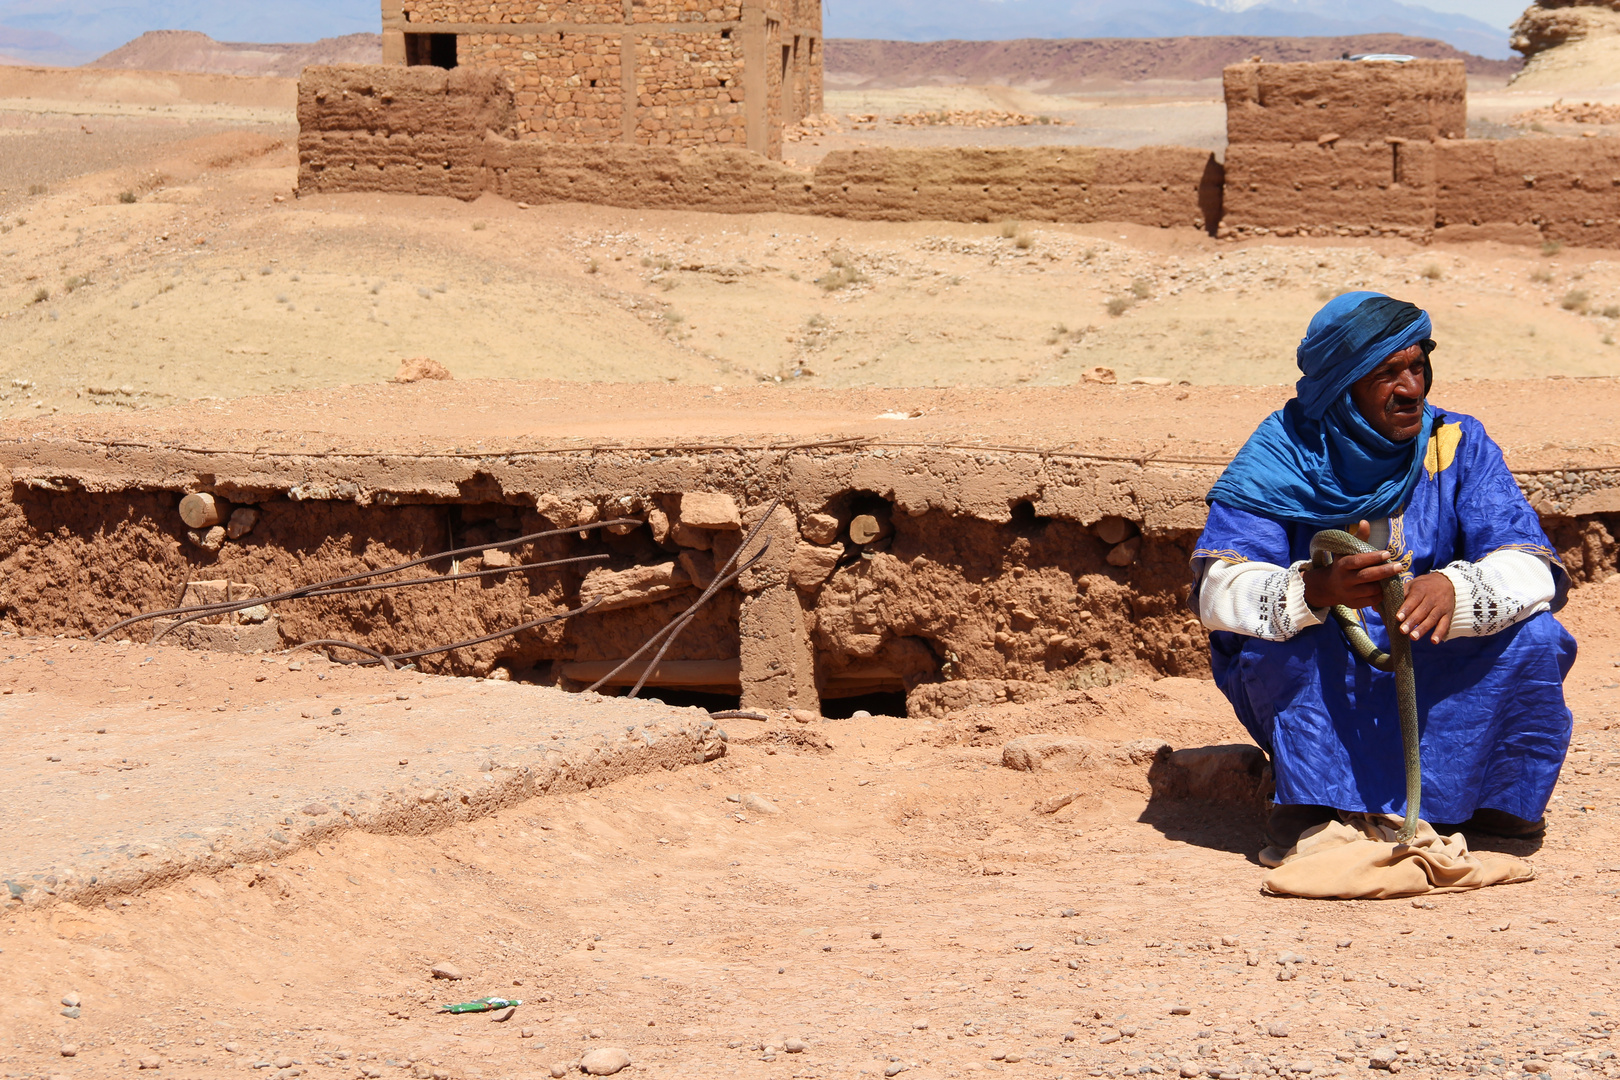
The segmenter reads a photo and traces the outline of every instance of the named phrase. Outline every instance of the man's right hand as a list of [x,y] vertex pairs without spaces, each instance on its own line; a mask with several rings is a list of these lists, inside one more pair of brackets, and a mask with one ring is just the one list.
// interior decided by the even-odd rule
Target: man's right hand
[[[1378,606],[1382,598],[1382,583],[1400,574],[1400,565],[1391,562],[1388,550],[1352,555],[1336,555],[1328,568],[1307,567],[1302,573],[1306,604],[1317,609],[1340,605],[1354,609]],[[1370,523],[1363,519],[1354,531],[1355,535],[1365,543],[1370,535]]]

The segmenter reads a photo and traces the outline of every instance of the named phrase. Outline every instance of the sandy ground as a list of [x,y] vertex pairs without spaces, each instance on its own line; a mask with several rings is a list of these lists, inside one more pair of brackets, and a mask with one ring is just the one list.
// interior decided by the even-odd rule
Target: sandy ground
[[[3,920],[9,1006],[0,1022],[0,1057],[11,1076],[120,1076],[149,1058],[167,1075],[206,1077],[255,1066],[277,1075],[531,1077],[603,1044],[627,1048],[641,1073],[670,1077],[894,1075],[953,1077],[1000,1071],[1027,1076],[1364,1074],[1371,1051],[1390,1046],[1416,1075],[1617,1075],[1610,1047],[1617,937],[1616,636],[1609,620],[1620,583],[1579,590],[1564,617],[1583,643],[1570,688],[1577,732],[1544,845],[1481,843],[1534,858],[1534,882],[1413,902],[1313,902],[1262,897],[1254,823],[1227,809],[1151,803],[1139,768],[1092,774],[1016,773],[999,765],[1001,745],[1014,734],[1053,729],[1117,741],[1157,737],[1183,747],[1242,738],[1211,684],[1177,679],[1130,683],[1039,707],[1003,706],[931,723],[883,718],[778,726],[730,721],[731,751],[715,762],[528,802],[423,836],[349,831],[272,861],[253,861],[90,908],[68,905],[13,911]],[[18,729],[11,711],[6,742],[61,769],[121,780],[81,721],[48,739]],[[68,687],[66,643],[14,642],[7,684]],[[438,1004],[496,993],[525,1000],[510,1022],[435,1014]],[[171,682],[188,664],[165,656],[143,674],[129,653],[130,679],[178,704]],[[1054,815],[1030,807],[1080,780],[1083,794]],[[328,694],[370,690],[365,673],[331,672]],[[1297,980],[1277,980],[1284,953],[1303,957]],[[467,979],[435,982],[427,968],[446,960]],[[801,1054],[762,1054],[792,1037],[808,1045]],[[68,996],[81,1001],[78,1019],[59,1015]],[[77,833],[70,819],[57,819],[64,845]],[[361,733],[383,717],[355,717]]]

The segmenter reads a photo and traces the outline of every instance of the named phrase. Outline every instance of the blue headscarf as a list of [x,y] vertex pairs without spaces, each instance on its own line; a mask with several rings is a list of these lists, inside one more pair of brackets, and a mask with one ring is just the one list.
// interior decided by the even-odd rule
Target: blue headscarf
[[1431,319],[1419,307],[1378,293],[1363,291],[1344,294],[1327,303],[1313,318],[1296,354],[1303,375],[1296,384],[1296,397],[1263,421],[1212,488],[1206,500],[1269,517],[1325,529],[1352,526],[1360,519],[1375,520],[1386,517],[1404,505],[1420,475],[1435,413],[1427,404],[1418,436],[1401,444],[1389,441],[1370,426],[1352,402],[1349,388],[1392,354],[1418,344],[1431,351]]

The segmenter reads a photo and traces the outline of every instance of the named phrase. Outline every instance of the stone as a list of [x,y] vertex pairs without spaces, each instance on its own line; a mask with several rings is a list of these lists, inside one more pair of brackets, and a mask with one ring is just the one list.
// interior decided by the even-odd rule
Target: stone
[[1289,1034],[1289,1026],[1286,1022],[1280,1021],[1272,1021],[1267,1028],[1267,1033],[1270,1037],[1277,1038],[1286,1038]]
[[522,1027],[519,1032],[520,1038],[526,1039],[534,1037],[536,1033],[535,1029],[531,1027]]
[[1117,375],[1114,370],[1105,366],[1098,365],[1085,370],[1080,374],[1083,382],[1111,385],[1117,383]]
[[182,519],[189,528],[195,530],[202,530],[218,525],[230,515],[231,509],[228,503],[208,492],[195,492],[184,496],[179,505],[179,512]]
[[819,713],[805,709],[794,709],[789,711],[789,716],[796,722],[802,724],[809,724],[817,722],[821,719]]
[[516,561],[511,552],[504,550],[492,549],[481,552],[479,558],[481,569],[495,569],[508,568],[516,565]]
[[236,540],[251,532],[258,522],[260,514],[256,508],[250,507],[238,507],[232,511],[226,527],[228,539]]
[[682,494],[678,515],[680,522],[691,527],[720,531],[740,531],[742,526],[741,516],[735,501],[730,495],[722,493],[688,492]]
[[831,577],[843,553],[840,548],[819,546],[801,541],[795,546],[789,566],[789,576],[795,586],[806,590],[820,587]]
[[749,793],[742,797],[742,805],[745,809],[759,814],[770,815],[776,815],[782,812],[774,803],[757,793]]
[[716,566],[714,558],[710,553],[693,549],[682,549],[677,558],[678,563],[693,585],[701,589],[706,589],[716,576]]
[[673,560],[669,562],[633,567],[619,572],[600,567],[589,572],[579,587],[580,606],[595,602],[594,613],[650,604],[692,587],[692,582]]
[[1195,1064],[1188,1062],[1181,1065],[1179,1071],[1179,1075],[1186,1080],[1201,1075],[1202,1070]]
[[1120,1032],[1116,1029],[1105,1030],[1099,1037],[1098,1042],[1101,1045],[1108,1045],[1118,1041],[1122,1038]]
[[154,1055],[147,1055],[140,1058],[138,1062],[138,1068],[142,1070],[153,1070],[160,1069],[162,1065],[161,1059]]
[[442,961],[431,965],[430,972],[433,978],[455,981],[464,980],[465,976],[456,965],[447,961]]
[[494,1012],[490,1015],[491,1022],[499,1023],[503,1023],[510,1020],[515,1013],[515,1007],[509,1006]]
[[74,1044],[69,1043],[61,1045],[60,1050],[61,1056],[70,1058],[76,1056],[78,1052],[78,1047]]
[[81,1010],[77,1005],[60,1009],[60,1014],[65,1017],[71,1019],[76,1019],[80,1018]]
[[[234,1054],[239,1053],[240,1047],[238,1043],[234,1041],[228,1041],[221,1046],[226,1052]],[[347,1054],[343,1052],[342,1057],[346,1060]]]
[[921,1031],[929,1029],[929,1022],[925,1019],[921,1019],[914,1022],[913,1029]]
[[566,1065],[559,1063],[555,1063],[550,1066],[549,1075],[555,1080],[560,1080],[567,1075],[568,1069]]
[[581,1059],[580,1064],[582,1071],[594,1076],[603,1076],[612,1075],[627,1067],[631,1061],[630,1055],[625,1049],[614,1047],[604,1047],[588,1051]]
[[800,523],[800,535],[812,544],[823,545],[831,545],[837,540],[840,528],[838,519],[830,515],[819,513],[812,513],[805,516]]
[[402,359],[400,365],[391,381],[397,384],[407,384],[422,381],[452,381],[453,375],[438,362],[428,357]]
[[1125,567],[1135,564],[1139,557],[1141,546],[1141,537],[1134,537],[1113,547],[1106,556],[1106,561],[1109,565],[1117,567]]
[[670,518],[661,508],[651,508],[647,514],[647,523],[655,543],[662,544],[668,539],[670,530]]
[[713,544],[713,536],[710,531],[692,526],[678,520],[673,526],[670,533],[670,537],[679,547],[705,551],[710,550]]
[[792,1054],[804,1053],[807,1048],[807,1044],[801,1040],[796,1038],[789,1038],[784,1041],[782,1048],[786,1052]]
[[858,515],[851,522],[849,528],[849,535],[852,542],[858,545],[868,544],[878,539],[885,534],[886,530],[882,522],[872,515]]
[[204,531],[193,529],[187,531],[186,535],[189,541],[203,550],[214,552],[221,548],[226,538],[226,528],[217,525]]
[[1393,1071],[1392,1066],[1396,1063],[1397,1053],[1393,1047],[1379,1047],[1369,1055],[1369,1068]]
[[283,1055],[277,1057],[272,1063],[275,1068],[280,1069],[284,1069],[291,1068],[294,1064],[294,1060],[289,1056]]
[[81,1005],[81,997],[76,993],[67,993],[61,1000],[61,1004],[66,1007],[77,1007]]
[[904,1063],[898,1062],[892,1062],[885,1067],[884,1072],[884,1077],[893,1077],[905,1071],[907,1067]]
[[1094,534],[1107,545],[1115,546],[1132,537],[1136,531],[1135,526],[1125,518],[1118,516],[1108,516],[1099,520],[1093,527]]
[[1170,1014],[1174,1016],[1186,1016],[1190,1015],[1192,1010],[1189,1006],[1181,1005],[1171,1006]]

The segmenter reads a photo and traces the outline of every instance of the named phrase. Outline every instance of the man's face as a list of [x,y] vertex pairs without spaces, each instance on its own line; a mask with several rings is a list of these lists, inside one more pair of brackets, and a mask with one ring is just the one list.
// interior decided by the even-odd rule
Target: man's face
[[1376,368],[1351,386],[1352,401],[1368,424],[1391,442],[1404,442],[1418,436],[1423,420],[1423,403],[1425,395],[1424,365],[1425,357],[1421,348],[1415,345],[1388,357]]

